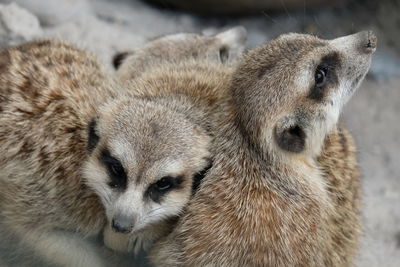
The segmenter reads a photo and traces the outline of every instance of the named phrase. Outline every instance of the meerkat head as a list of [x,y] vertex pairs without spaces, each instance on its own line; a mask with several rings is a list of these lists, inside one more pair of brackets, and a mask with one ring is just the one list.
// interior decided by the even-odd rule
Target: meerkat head
[[171,99],[131,99],[113,101],[100,109],[98,117],[94,118],[89,125],[88,149],[90,155],[84,169],[84,175],[87,183],[99,196],[105,208],[107,218],[115,231],[126,233],[139,231],[151,225],[178,215],[182,210],[189,199],[200,175],[210,166],[210,156],[209,152],[210,136],[202,125],[187,115],[197,111],[190,110],[187,102],[182,101],[178,103]]
[[377,39],[372,32],[362,32],[332,40],[322,40],[313,36],[301,34],[286,34],[264,45],[249,52],[240,63],[233,77],[232,85],[234,102],[237,107],[238,123],[255,144],[259,144],[261,148],[280,153],[287,152],[292,155],[302,153],[313,156],[319,153],[323,140],[327,134],[337,122],[342,107],[347,102],[361,82],[369,69],[371,57],[376,48]]
[[240,27],[236,27],[211,36],[207,36],[198,34],[182,33],[169,35],[157,38],[147,43],[142,47],[130,52],[124,52],[116,54],[113,59],[113,64],[116,69],[119,69],[118,73],[135,70],[142,72],[144,68],[150,64],[153,65],[159,62],[178,61],[193,59],[200,60],[206,59],[206,60],[228,64],[235,61],[242,53],[245,47],[247,36],[246,28]]

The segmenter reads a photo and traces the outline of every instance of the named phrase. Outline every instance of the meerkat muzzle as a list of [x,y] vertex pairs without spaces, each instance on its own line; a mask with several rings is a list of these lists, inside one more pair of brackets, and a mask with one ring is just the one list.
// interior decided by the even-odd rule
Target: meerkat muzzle
[[349,56],[363,56],[370,55],[375,52],[377,45],[377,38],[375,34],[371,31],[363,31],[354,34],[337,38],[330,41],[333,46],[344,52]]
[[112,227],[114,231],[121,233],[128,233],[133,229],[134,223],[132,219],[126,216],[120,215],[121,216],[116,216],[112,221]]

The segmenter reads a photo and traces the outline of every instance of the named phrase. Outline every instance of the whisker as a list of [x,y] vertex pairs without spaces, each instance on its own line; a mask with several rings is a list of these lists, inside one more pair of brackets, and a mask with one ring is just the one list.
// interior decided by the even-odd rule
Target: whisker
[[293,18],[289,13],[287,9],[285,4],[284,4],[283,0],[280,0],[280,2],[286,13],[289,19],[292,20]]
[[262,14],[271,20],[273,23],[278,24],[280,24],[278,22],[269,15],[265,12],[267,11],[262,11]]

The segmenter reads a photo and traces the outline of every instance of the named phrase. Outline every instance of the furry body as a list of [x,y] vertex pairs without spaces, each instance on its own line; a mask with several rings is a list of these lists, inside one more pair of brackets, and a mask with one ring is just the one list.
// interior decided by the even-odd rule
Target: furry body
[[[266,152],[274,141],[268,138],[260,143],[259,138],[273,129],[263,128],[270,118],[274,124],[274,103],[268,112],[272,112],[270,117],[254,109],[260,108],[250,89],[258,83],[257,79],[264,79],[264,72],[282,75],[286,70],[273,67],[274,46],[286,46],[285,42],[276,41],[268,50],[267,54],[269,59],[266,63],[256,62],[243,63],[262,52],[261,48],[248,55],[242,61],[241,69],[232,74],[230,79],[221,82],[222,101],[218,102],[218,110],[215,114],[217,131],[214,150],[215,156],[214,165],[197,194],[190,202],[185,214],[172,234],[156,245],[152,251],[152,260],[156,265],[165,266],[332,266],[351,265],[357,249],[357,240],[360,232],[359,203],[359,174],[353,140],[347,131],[336,127],[337,114],[322,136],[318,134],[313,141],[306,141],[306,154],[294,155],[272,151]],[[296,53],[303,44],[305,49],[318,45],[318,39],[304,37],[292,46],[288,45],[288,53]],[[195,65],[199,77],[210,75],[214,70],[209,63]],[[352,86],[356,87],[365,73],[349,66],[347,76],[353,71],[357,76]],[[273,83],[280,87],[287,83],[273,78],[267,85],[274,89]],[[278,94],[277,99],[285,99],[286,92],[282,90],[283,94],[274,92],[268,99],[274,99],[274,94]],[[196,92],[202,92],[193,87],[189,95],[202,98]],[[167,76],[175,71],[176,65],[170,72],[164,71]],[[287,64],[294,60],[289,55]],[[264,97],[254,92],[258,99]],[[290,103],[290,97],[286,97],[286,102]],[[283,49],[276,48],[280,53]],[[314,133],[310,132],[311,140]],[[247,65],[250,72],[246,72]]]
[[[112,222],[114,230],[135,232],[131,249],[137,252],[170,231],[170,219],[179,214],[192,193],[193,176],[208,165],[208,145],[210,140],[207,123],[202,110],[195,108],[192,102],[183,97],[167,98],[139,98],[134,95],[135,89],[126,90],[105,74],[95,58],[88,53],[61,41],[45,40],[6,49],[1,52],[0,95],[0,149],[5,152],[0,156],[0,209],[3,225],[44,258],[58,265],[71,266],[100,266],[104,264],[98,251],[86,241],[85,237],[95,235]],[[157,227],[148,235],[144,234],[152,227]]]
[[[71,246],[75,243],[81,244],[73,248],[75,255],[88,253],[87,262],[79,262],[80,256],[75,264],[100,264],[94,255],[93,249],[77,238],[74,233],[78,232],[84,236],[96,234],[102,229],[105,223],[105,217],[103,207],[98,197],[86,186],[80,173],[83,161],[86,157],[87,134],[86,125],[95,112],[98,101],[104,101],[100,93],[104,76],[96,59],[89,55],[67,44],[60,42],[40,41],[1,51],[2,70],[0,76],[1,83],[0,120],[0,147],[4,152],[0,158],[2,172],[0,177],[1,213],[6,227],[22,237],[28,245],[41,247],[43,252],[57,261],[67,261],[68,255],[55,246],[56,239],[60,239],[60,246]],[[49,233],[47,238],[43,232]]]
[[[351,265],[358,247],[358,238],[361,231],[359,211],[360,203],[360,188],[359,181],[360,175],[357,162],[355,145],[351,134],[341,126],[332,130],[326,138],[316,163],[315,167],[319,169],[326,184],[328,201],[333,208],[328,214],[326,223],[332,237],[327,243],[333,248],[325,254],[325,265],[332,266]],[[185,45],[185,52],[191,43],[191,36],[186,44],[184,39],[171,50],[168,50],[169,45],[163,45],[163,39],[158,40],[156,44],[164,48],[162,53],[157,52],[157,48],[152,44],[137,53],[150,62],[154,61],[154,55],[157,55],[157,64],[150,66],[140,74],[139,80],[152,86],[136,86],[136,88],[147,88],[136,93],[140,95],[159,95],[184,94],[206,106],[210,117],[216,119],[227,116],[219,111],[225,100],[229,98],[231,92],[229,88],[235,66],[228,66],[216,60],[208,60],[198,51],[199,47],[192,45],[192,49],[198,55],[198,59],[190,59],[173,51],[178,50],[180,44]],[[131,77],[129,73],[142,61],[136,62],[134,56],[128,60],[122,62],[121,68],[117,72],[117,76],[124,82],[129,82],[137,76],[138,67]],[[169,248],[167,240],[165,243],[153,249],[153,255],[171,254],[173,258],[175,252],[179,254],[179,249]],[[204,211],[206,218],[187,219],[191,221],[199,220],[201,222],[209,220],[209,211]],[[189,232],[187,240],[181,240],[191,246],[196,246],[196,240],[191,240]],[[164,264],[168,263],[167,257],[155,260],[156,264]],[[193,212],[196,212],[198,200],[192,200]],[[232,185],[221,182],[221,188],[237,185],[232,181]],[[219,181],[216,185],[212,185],[205,195],[209,194],[213,186],[219,186]],[[216,128],[227,130],[223,123]],[[153,49],[153,53],[145,54],[149,47]],[[209,51],[218,49],[209,44]],[[227,192],[233,191],[237,189],[220,189]],[[238,198],[242,197],[241,193],[237,191]],[[203,216],[202,209],[197,216]],[[177,264],[174,258],[170,264]],[[217,232],[209,236],[213,239]],[[235,62],[236,58],[232,58],[231,63]],[[164,249],[163,245],[172,250]],[[197,254],[191,257],[198,258]]]

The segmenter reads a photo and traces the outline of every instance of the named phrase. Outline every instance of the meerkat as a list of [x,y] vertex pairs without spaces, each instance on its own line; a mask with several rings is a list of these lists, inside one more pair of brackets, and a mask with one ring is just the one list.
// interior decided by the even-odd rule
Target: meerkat
[[0,146],[2,153],[0,157],[0,215],[4,227],[17,236],[41,257],[51,263],[63,266],[104,266],[104,261],[96,249],[87,242],[86,237],[96,235],[109,225],[114,231],[138,237],[130,245],[135,252],[171,230],[169,225],[180,213],[197,185],[196,179],[209,167],[209,146],[211,138],[207,119],[200,107],[184,96],[166,97],[135,97],[130,89],[125,90],[116,82],[105,75],[95,57],[86,52],[64,42],[53,40],[43,40],[5,49],[0,54]]
[[121,81],[127,81],[136,78],[149,70],[161,65],[162,67],[166,63],[175,63],[189,61],[204,61],[217,63],[221,63],[225,65],[230,65],[236,62],[237,58],[243,54],[247,37],[247,32],[244,27],[238,26],[216,34],[209,36],[191,33],[180,33],[163,36],[150,41],[143,46],[132,51],[118,53],[114,56],[113,61],[114,66],[117,70],[116,74]]
[[[113,61],[117,70],[116,75],[118,80],[124,84],[130,83],[129,90],[137,96],[154,97],[167,97],[183,95],[190,97],[196,104],[201,106],[209,118],[213,116],[216,103],[224,92],[220,89],[221,77],[226,76],[231,72],[230,68],[244,50],[247,33],[243,27],[236,27],[211,36],[188,33],[179,33],[156,38],[150,41],[142,47],[132,52],[124,52],[116,54]],[[131,252],[132,238],[129,234],[117,233],[108,226],[104,232],[104,240],[107,247],[119,252]],[[197,67],[199,62],[209,62],[215,64],[216,69],[205,80],[205,75],[199,77]],[[147,239],[152,235],[150,231],[144,234]],[[133,237],[137,241],[137,233]]]
[[210,36],[188,33],[179,33],[156,38],[135,51],[118,53],[114,57],[114,64],[116,68],[116,77],[122,84],[136,82],[137,86],[131,86],[134,90],[134,94],[141,96],[153,97],[158,96],[184,95],[196,102],[201,103],[208,113],[208,117],[212,117],[219,102],[229,93],[226,89],[226,84],[233,70],[233,66],[244,51],[247,35],[245,28],[241,27],[236,27]]
[[338,117],[343,106],[350,98],[368,71],[372,55],[376,48],[377,38],[370,32],[362,32],[332,40],[322,40],[314,36],[299,34],[286,34],[264,45],[252,50],[241,59],[232,76],[229,87],[231,94],[221,105],[214,143],[214,163],[196,194],[190,201],[183,216],[171,234],[161,240],[153,247],[150,257],[155,266],[349,266],[354,255],[359,221],[357,208],[359,193],[358,177],[341,176],[341,172],[331,167],[354,168],[355,162],[341,162],[337,155],[348,155],[353,158],[352,141],[347,132],[337,128]]
[[[139,86],[135,88],[151,88],[141,91],[137,94],[146,95],[168,95],[172,93],[182,93],[189,96],[193,99],[201,99],[206,106],[211,118],[219,108],[220,102],[227,98],[231,93],[228,87],[233,68],[228,66],[221,61],[215,60],[207,60],[206,55],[199,54],[199,47],[189,38],[186,43],[183,34],[181,40],[170,50],[164,49],[162,54],[148,49],[140,52],[140,60],[143,61],[147,58],[150,62],[154,60],[153,56],[158,55],[156,59],[158,63],[153,66],[148,66],[139,79],[147,81],[148,85],[144,86]],[[330,132],[326,139],[321,152],[317,159],[323,177],[326,182],[331,202],[336,212],[330,213],[329,222],[334,241],[332,245],[335,253],[331,258],[342,265],[349,265],[357,251],[360,228],[359,208],[360,204],[360,187],[359,182],[360,174],[358,166],[354,141],[350,133],[343,126],[339,126]],[[122,62],[123,74],[119,76],[125,82],[129,81],[129,75],[125,71],[129,70],[138,65],[134,58]],[[197,56],[197,60],[174,52],[182,44],[186,50],[191,46]],[[163,44],[161,38],[156,46],[151,46],[154,51],[160,47],[169,47]],[[162,60],[164,55],[167,60]],[[231,64],[236,59],[232,58]]]

